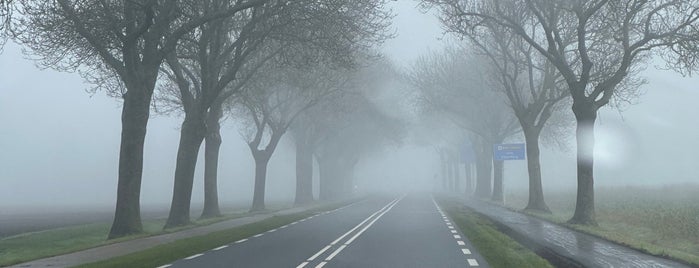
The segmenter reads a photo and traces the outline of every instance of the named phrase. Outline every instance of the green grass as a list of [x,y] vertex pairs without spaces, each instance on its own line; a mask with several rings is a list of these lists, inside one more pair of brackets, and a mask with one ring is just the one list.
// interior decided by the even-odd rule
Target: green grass
[[492,222],[472,211],[459,206],[457,202],[447,199],[439,199],[439,203],[448,215],[473,244],[478,251],[486,260],[491,267],[496,268],[506,268],[510,267],[529,268],[537,268],[554,267],[548,262],[497,229]]
[[[572,225],[564,223],[573,215],[575,203],[575,192],[556,192],[546,193],[546,201],[554,214],[529,213],[533,215],[584,232],[635,248],[654,255],[663,256],[699,265],[699,185],[680,185],[653,188],[645,187],[630,187],[600,188],[596,190],[596,215],[599,226],[590,226]],[[507,196],[507,206],[516,209],[520,209],[526,205],[527,193],[512,193]]]
[[276,216],[257,222],[226,230],[211,233],[206,235],[183,239],[173,242],[161,245],[142,251],[98,262],[82,265],[76,267],[85,268],[94,267],[98,268],[119,267],[128,267],[132,268],[145,267],[157,267],[196,254],[260,233],[279,227],[315,214],[319,211],[330,210],[341,206],[347,203],[328,205],[321,208],[310,211],[281,216]]
[[232,213],[220,217],[195,221],[192,225],[185,226],[166,230],[162,229],[165,223],[165,219],[161,219],[147,220],[143,222],[144,233],[112,240],[106,240],[110,227],[110,223],[98,223],[78,225],[22,234],[0,239],[0,266],[6,266],[52,256],[66,254],[112,243],[120,242],[137,238],[173,232],[195,227],[214,223],[239,217],[250,214],[238,213]]

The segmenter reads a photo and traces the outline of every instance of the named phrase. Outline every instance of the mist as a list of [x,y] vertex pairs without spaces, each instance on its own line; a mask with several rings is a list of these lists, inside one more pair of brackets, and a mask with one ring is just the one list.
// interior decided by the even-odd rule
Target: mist
[[[114,206],[118,157],[120,101],[101,92],[87,93],[93,87],[76,74],[37,68],[30,59],[23,55],[18,45],[9,42],[0,56],[0,146],[0,175],[3,185],[0,189],[0,201],[2,213],[33,210],[52,210],[57,207],[109,209]],[[620,109],[601,109],[596,136],[597,186],[684,184],[698,182],[699,167],[695,163],[692,148],[699,148],[698,107],[693,102],[699,98],[698,78],[682,76],[670,71],[650,67],[640,73],[649,82],[641,87],[645,94]],[[437,184],[434,180],[438,172],[438,157],[431,146],[407,143],[373,155],[359,164],[357,188],[363,191],[414,190],[429,190]],[[143,190],[141,197],[144,206],[166,206],[170,199],[180,117],[153,114],[149,123],[145,151]],[[398,67],[405,69],[419,56],[442,48],[449,41],[433,11],[424,14],[413,2],[402,1],[391,3],[396,15],[392,26],[397,35],[380,48]],[[233,122],[229,120],[224,124],[220,171],[221,203],[245,207],[252,195],[253,161]],[[542,154],[542,176],[546,191],[575,188],[575,146],[571,138],[564,151],[544,146]],[[287,202],[293,199],[293,145],[286,139],[271,159],[267,192],[273,202]],[[388,116],[412,120],[412,111],[405,99],[407,88],[383,88],[374,100]],[[526,161],[509,161],[505,168],[507,191],[526,190]],[[203,168],[201,151],[193,191],[193,203],[200,204],[203,199]]]

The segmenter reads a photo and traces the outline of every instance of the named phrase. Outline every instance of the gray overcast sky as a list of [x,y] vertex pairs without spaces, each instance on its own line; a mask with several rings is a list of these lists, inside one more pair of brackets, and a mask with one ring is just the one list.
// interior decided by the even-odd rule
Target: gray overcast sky
[[[77,74],[38,69],[21,55],[21,49],[9,42],[0,56],[0,213],[25,205],[42,207],[87,205],[112,207],[115,198],[120,127],[120,102],[99,92],[91,96],[84,91],[90,87]],[[644,73],[650,83],[643,87],[648,92],[638,100],[639,104],[627,107],[622,116],[616,111],[606,110],[602,112],[597,139],[597,185],[643,184],[699,182],[699,169],[694,151],[699,148],[699,106],[695,104],[699,99],[698,78],[684,78],[673,73],[649,67]],[[142,200],[144,204],[166,204],[170,201],[180,118],[153,115],[149,125],[146,146]],[[437,159],[431,148],[408,145],[373,157],[376,162],[366,161],[357,173],[361,182],[388,188],[404,180],[406,187],[425,187],[433,175]],[[387,42],[382,51],[404,68],[419,56],[430,51],[437,51],[444,46],[439,21],[431,14],[423,14],[416,9],[417,1],[394,1],[396,38]],[[251,198],[253,162],[234,125],[225,123],[219,186],[222,202],[247,201]],[[281,199],[290,200],[293,196],[293,152],[288,141],[282,144],[270,163],[269,190]],[[542,162],[545,188],[575,187],[573,149],[568,152],[544,151]],[[507,163],[506,187],[526,186],[525,162]],[[197,203],[202,201],[202,170],[198,168],[193,199]],[[371,178],[379,168],[381,178]]]

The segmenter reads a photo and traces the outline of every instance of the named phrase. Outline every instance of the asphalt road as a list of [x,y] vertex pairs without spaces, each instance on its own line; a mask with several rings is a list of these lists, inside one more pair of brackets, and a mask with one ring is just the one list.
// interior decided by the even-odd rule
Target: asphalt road
[[487,263],[475,250],[466,238],[441,211],[430,195],[420,194],[410,194],[391,198],[372,198],[332,211],[327,212],[214,249],[191,256],[162,267],[345,267],[487,267]]

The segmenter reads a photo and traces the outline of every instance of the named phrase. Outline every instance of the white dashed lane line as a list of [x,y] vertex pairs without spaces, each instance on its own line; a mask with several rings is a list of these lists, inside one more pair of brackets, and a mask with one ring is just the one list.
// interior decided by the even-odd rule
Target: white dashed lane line
[[[266,233],[271,233],[276,231],[280,229],[283,229],[295,224],[302,222],[320,215],[328,214],[348,207],[353,205],[357,203],[357,202],[335,209],[331,211],[327,211],[293,222],[275,229],[269,230],[265,232]],[[184,260],[191,260],[199,257],[204,255],[204,253],[200,253],[184,258]],[[225,245],[212,249],[212,251],[218,251],[227,248],[230,244],[229,245]],[[250,238],[246,238],[233,242],[232,244],[237,244],[242,243],[248,240]],[[156,268],[165,268],[170,267],[174,264],[165,264]],[[253,236],[253,238],[261,237],[264,233],[260,233]],[[307,261],[296,267],[299,268],[304,267],[307,263]],[[339,253],[339,249],[337,252]]]
[[[450,232],[457,241],[456,241],[458,246],[462,246],[461,250],[464,255],[471,255],[472,253],[470,250],[464,247],[462,247],[466,245],[464,241],[461,240],[461,236],[459,234],[458,236],[458,231],[457,231],[449,220],[449,219],[444,213],[434,199],[433,198],[433,202],[435,206],[441,215]],[[466,261],[470,267],[478,267],[479,265],[478,261],[476,259],[468,258]]]
[[228,245],[224,245],[213,249],[215,251],[217,251],[228,247]]
[[200,254],[196,254],[185,258],[185,260],[189,260],[205,255],[201,253]]

